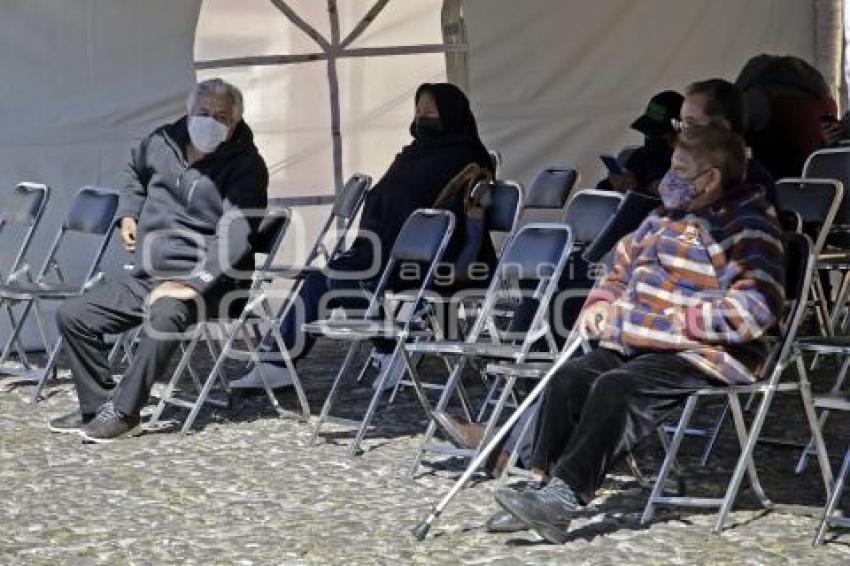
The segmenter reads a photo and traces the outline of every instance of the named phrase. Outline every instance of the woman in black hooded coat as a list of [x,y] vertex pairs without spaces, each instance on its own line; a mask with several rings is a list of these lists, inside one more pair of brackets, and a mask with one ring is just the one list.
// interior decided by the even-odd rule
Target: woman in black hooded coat
[[[493,166],[489,154],[481,141],[468,99],[458,87],[447,83],[426,83],[419,86],[415,96],[415,117],[409,129],[414,140],[398,153],[387,171],[367,194],[360,220],[357,237],[348,250],[329,262],[336,278],[320,274],[309,276],[296,299],[301,301],[301,308],[293,308],[281,323],[280,331],[294,361],[309,353],[315,339],[301,332],[301,325],[325,316],[319,310],[322,296],[329,291],[343,291],[346,296],[334,299],[329,306],[356,309],[366,308],[365,292],[373,286],[386,264],[393,245],[408,217],[418,208],[430,208],[446,184],[471,162],[492,171]],[[265,375],[273,379],[275,387],[288,385],[292,382],[282,363],[264,362]],[[234,388],[259,388],[261,384],[255,368],[251,368],[243,377],[231,384]],[[376,275],[367,280],[341,277],[341,273],[366,271]],[[268,345],[267,350],[274,350],[274,346]]]

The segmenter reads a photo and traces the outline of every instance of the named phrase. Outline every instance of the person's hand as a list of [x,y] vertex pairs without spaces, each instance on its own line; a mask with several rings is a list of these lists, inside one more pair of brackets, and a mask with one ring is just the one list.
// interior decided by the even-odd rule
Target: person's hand
[[149,295],[147,300],[150,305],[154,304],[158,300],[164,298],[174,298],[180,300],[187,301],[196,299],[199,295],[198,291],[191,287],[180,282],[174,281],[166,281],[154,288]]
[[638,183],[634,173],[626,172],[622,174],[610,174],[608,177],[608,181],[612,188],[618,191],[623,192],[638,188]]
[[135,251],[137,228],[137,223],[135,218],[128,216],[121,218],[120,225],[120,230],[123,243],[125,250],[131,253]]
[[609,301],[597,301],[582,311],[578,320],[579,330],[582,337],[586,339],[592,339],[599,338],[610,320],[612,305]]
[[844,136],[843,128],[841,122],[835,121],[837,122],[823,123],[822,128],[823,145],[830,146],[837,144]]

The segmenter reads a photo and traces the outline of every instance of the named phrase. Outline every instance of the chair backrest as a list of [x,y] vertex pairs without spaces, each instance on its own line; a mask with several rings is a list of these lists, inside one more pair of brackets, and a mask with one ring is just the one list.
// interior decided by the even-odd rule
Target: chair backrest
[[565,205],[573,188],[578,181],[579,175],[575,169],[558,167],[549,167],[540,171],[528,188],[523,208],[530,209],[562,209]]
[[33,227],[38,223],[47,201],[49,194],[49,188],[44,184],[25,182],[20,182],[6,195],[2,199],[0,213],[0,220],[4,224],[15,224],[24,226]]
[[[514,342],[522,342],[517,354],[525,355],[539,336],[540,331],[546,323],[550,303],[557,288],[559,280],[573,247],[572,231],[568,225],[561,223],[531,223],[522,227],[508,241],[485,296],[485,300],[467,337],[468,342],[478,342],[486,329],[491,338],[501,339],[502,333],[490,323],[496,311],[504,308],[499,295],[513,292],[511,283],[521,280],[523,290],[536,300],[536,307],[529,323],[518,336],[509,336],[517,333],[508,328],[509,339]],[[513,303],[520,306],[525,300]]]
[[418,209],[408,218],[394,243],[389,257],[396,261],[404,261],[423,262],[430,261],[437,254],[444,239],[445,232],[453,230],[454,222],[454,215],[443,210],[423,209]]
[[487,227],[492,232],[512,233],[516,227],[523,204],[524,198],[522,186],[516,182],[497,180],[479,184],[473,191],[473,196],[480,204],[484,210],[487,221]]
[[12,273],[18,269],[27,251],[46,205],[49,194],[49,189],[46,185],[26,182],[22,182],[0,197],[0,280],[5,281]]
[[366,317],[374,316],[379,313],[384,294],[398,266],[403,263],[425,264],[425,275],[418,278],[417,288],[412,294],[412,304],[418,304],[433,280],[437,264],[445,251],[455,227],[455,216],[451,211],[432,209],[417,209],[406,220],[391,250],[387,264],[384,268],[366,313]]
[[[65,283],[77,286],[81,290],[94,273],[105,251],[115,227],[115,215],[118,206],[119,192],[113,189],[91,186],[83,186],[73,197],[66,210],[65,216],[36,279],[42,282],[50,273],[55,272]],[[88,244],[82,246],[76,241],[63,242],[74,233],[90,240],[93,236],[96,240],[94,245]],[[65,272],[60,266],[59,253],[66,248],[70,248],[70,259],[63,265]],[[75,283],[70,282],[67,277],[72,267],[76,273]],[[82,255],[88,256],[88,261],[79,261]]]
[[[846,147],[839,148],[828,148],[815,151],[807,158],[803,168],[802,177],[808,179],[833,179],[841,182],[843,187],[850,185],[850,148]],[[832,229],[838,233],[829,239],[831,244],[834,240],[837,245],[848,245],[850,238],[850,206],[845,195],[840,204],[834,220]]]
[[586,247],[582,255],[585,260],[592,263],[600,261],[616,244],[620,239],[638,228],[652,210],[661,205],[660,199],[633,191],[628,191],[615,214],[610,217],[595,239]]
[[776,181],[777,204],[781,210],[792,211],[799,214],[805,227],[817,226],[817,232],[814,243],[814,253],[819,254],[826,240],[843,197],[843,188],[841,182],[833,179],[811,179],[787,178]]
[[613,217],[620,206],[624,198],[622,194],[617,192],[590,189],[577,192],[570,200],[567,206],[564,221],[571,227],[574,242],[586,244],[596,239],[609,220]]
[[253,252],[261,254],[274,255],[284,236],[291,217],[291,209],[287,208],[275,208],[268,210],[253,237]]
[[371,185],[372,181],[371,177],[364,174],[356,173],[347,180],[342,189],[335,199],[332,211],[332,215],[345,220],[352,219],[357,213],[367,192]]
[[114,225],[114,217],[118,206],[119,192],[113,189],[93,186],[84,186],[76,193],[65,215],[63,226],[65,230],[69,231],[101,235],[106,234]]

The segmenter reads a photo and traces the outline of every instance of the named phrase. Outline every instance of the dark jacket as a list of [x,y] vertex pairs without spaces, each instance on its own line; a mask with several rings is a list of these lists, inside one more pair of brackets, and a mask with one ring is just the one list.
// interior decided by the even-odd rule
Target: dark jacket
[[[234,278],[247,278],[254,266],[250,240],[260,221],[267,205],[268,171],[254,144],[251,129],[241,121],[232,136],[215,150],[190,166],[185,155],[189,140],[186,116],[174,123],[158,128],[132,152],[119,205],[118,218],[129,216],[137,219],[137,252],[135,276],[181,281],[203,294],[235,286]],[[237,276],[236,270],[249,273]]]
[[[410,130],[415,140],[399,152],[387,171],[366,196],[359,225],[359,234],[348,251],[333,261],[334,268],[341,270],[363,270],[376,265],[374,259],[380,259],[379,272],[386,265],[391,249],[405,222],[416,209],[431,207],[442,190],[464,167],[474,162],[493,172],[490,158],[479,137],[475,120],[466,97],[456,86],[446,83],[426,84],[419,86],[416,95],[417,100],[426,90],[434,97],[442,126],[442,134],[432,138],[420,138],[412,124]],[[380,254],[376,254],[370,238],[363,235],[366,231],[373,233],[380,246]]]

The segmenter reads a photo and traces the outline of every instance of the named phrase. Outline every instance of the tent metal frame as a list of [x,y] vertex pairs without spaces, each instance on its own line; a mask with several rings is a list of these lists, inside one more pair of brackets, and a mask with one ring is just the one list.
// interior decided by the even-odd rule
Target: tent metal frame
[[[447,73],[451,81],[463,87],[468,83],[466,74],[468,46],[466,42],[466,31],[462,15],[463,0],[444,0],[441,16],[444,42],[440,44],[425,44],[378,47],[351,47],[388,4],[391,0],[376,0],[373,5],[345,37],[341,36],[337,0],[327,0],[327,8],[330,24],[330,39],[326,37],[297,14],[286,0],[269,0],[290,22],[316,43],[318,50],[312,53],[251,56],[195,61],[195,70],[201,70],[253,66],[271,66],[326,61],[329,89],[335,194],[340,191],[344,181],[342,151],[340,89],[337,67],[338,59],[433,53],[446,53]],[[322,204],[333,201],[334,196],[312,197],[302,203],[302,198],[284,199],[288,205],[299,204]]]

